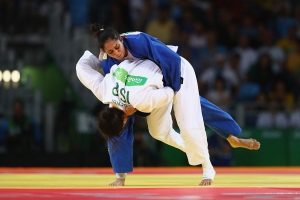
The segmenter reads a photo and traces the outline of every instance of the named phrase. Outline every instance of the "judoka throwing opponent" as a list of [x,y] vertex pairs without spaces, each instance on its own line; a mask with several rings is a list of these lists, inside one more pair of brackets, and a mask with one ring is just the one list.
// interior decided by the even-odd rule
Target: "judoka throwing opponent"
[[[200,185],[211,185],[215,172],[210,162],[207,146],[207,142],[204,124],[201,126],[201,130],[196,131],[191,118],[180,121],[187,124],[181,126],[187,127],[185,133],[179,134],[172,129],[172,119],[170,114],[172,107],[172,99],[174,95],[173,89],[163,86],[163,78],[161,70],[156,64],[149,60],[136,60],[134,61],[126,60],[117,65],[112,66],[109,73],[104,77],[96,71],[99,66],[99,60],[93,55],[90,52],[86,51],[79,61],[76,67],[78,77],[83,84],[92,91],[99,100],[105,103],[112,103],[114,107],[106,109],[100,113],[99,120],[99,130],[110,139],[108,143],[110,157],[113,168],[117,175],[117,180],[110,185],[117,186],[124,185],[126,173],[131,172],[130,167],[132,167],[132,144],[133,140],[132,123],[135,116],[128,116],[123,113],[132,114],[125,111],[131,105],[141,112],[147,113],[151,113],[147,118],[148,125],[150,134],[155,138],[179,149],[187,153],[188,158],[190,165],[197,165],[202,164],[203,170],[203,179]],[[189,109],[187,113],[196,118],[197,112],[193,113],[193,109]],[[182,105],[182,112],[185,112],[186,105]],[[201,99],[201,103],[205,103],[206,99]],[[201,112],[198,116],[203,117]],[[187,80],[186,87],[189,87]],[[198,104],[200,107],[199,100],[198,96]],[[218,109],[217,107],[212,109]]]

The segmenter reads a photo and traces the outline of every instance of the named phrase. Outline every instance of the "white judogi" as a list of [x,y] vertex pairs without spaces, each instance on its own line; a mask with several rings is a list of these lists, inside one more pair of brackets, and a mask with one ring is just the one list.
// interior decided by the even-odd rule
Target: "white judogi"
[[[193,69],[188,61],[181,57],[181,75],[183,78],[183,83],[180,90],[174,95],[174,109],[176,120],[181,132],[178,134],[172,127],[172,119],[170,114],[172,107],[173,90],[168,87],[163,87],[162,76],[160,69],[151,60],[140,60],[130,61],[126,60],[120,63],[119,66],[115,65],[112,67],[110,73],[104,77],[96,71],[101,61],[89,52],[87,50],[77,63],[76,69],[78,78],[85,86],[91,90],[98,99],[104,103],[108,103],[113,102],[118,105],[120,109],[129,104],[140,111],[145,112],[152,112],[147,118],[148,127],[150,134],[155,138],[167,144],[186,152],[188,159],[190,165],[197,165],[207,163],[211,165],[209,159],[209,155],[207,145],[207,139],[201,110],[196,77]],[[144,85],[132,86],[127,85],[129,80],[124,81],[124,75],[118,74],[124,70],[133,78],[142,77],[147,79]],[[113,88],[116,88],[116,83],[118,83],[118,96],[113,94]]]
[[150,112],[155,109],[166,105],[171,102],[174,94],[173,90],[169,87],[165,87],[163,86],[161,70],[150,60],[138,60],[132,61],[126,60],[117,65],[112,66],[109,74],[104,77],[99,73],[96,72],[99,62],[99,61],[93,54],[88,51],[87,50],[77,63],[76,69],[79,80],[89,89],[90,89],[99,100],[106,104],[113,103],[118,108],[122,110],[126,106],[130,105],[142,112]]

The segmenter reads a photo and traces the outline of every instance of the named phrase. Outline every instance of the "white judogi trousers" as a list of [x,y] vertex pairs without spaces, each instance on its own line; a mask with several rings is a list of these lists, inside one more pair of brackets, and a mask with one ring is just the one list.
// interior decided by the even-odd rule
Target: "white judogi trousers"
[[187,155],[188,161],[190,165],[198,165],[209,161],[209,157],[207,139],[204,122],[203,120],[200,102],[197,81],[194,70],[190,63],[185,59],[181,57],[181,75],[183,79],[183,83],[180,90],[175,94],[174,99],[173,106],[176,120],[180,130],[180,134],[173,129],[173,124],[171,116],[172,102],[165,106],[158,109],[154,109],[147,118],[147,120],[149,131],[152,137],[174,147],[184,151]]

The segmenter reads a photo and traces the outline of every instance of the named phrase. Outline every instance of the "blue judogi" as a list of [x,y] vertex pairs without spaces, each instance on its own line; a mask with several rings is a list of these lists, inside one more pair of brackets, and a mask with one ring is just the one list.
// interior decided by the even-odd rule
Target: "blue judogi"
[[[179,55],[171,50],[171,49],[157,39],[145,33],[134,32],[134,33],[125,34],[124,41],[124,45],[135,58],[149,59],[156,63],[162,70],[164,86],[170,86],[175,92],[180,90],[181,83],[181,59]],[[132,152],[133,136],[133,131],[132,127],[134,120],[134,116],[131,116],[128,121],[121,134],[121,138],[117,138],[117,145],[113,148],[113,144],[109,141],[109,152],[110,158],[114,172],[119,173],[131,172],[133,169],[133,156]],[[200,96],[200,100],[203,118],[205,124],[225,139],[231,134],[236,136],[240,134],[242,130],[229,114],[225,112],[207,100]],[[117,60],[108,56],[102,60],[102,67],[105,73],[109,73],[112,65],[121,63]],[[136,112],[135,115],[142,116],[147,116],[149,113]]]
[[134,115],[133,115],[131,116],[130,116],[126,123],[120,136],[120,138],[115,138],[115,139],[114,143],[113,140],[108,142],[108,149],[111,163],[115,172],[117,173],[126,172],[131,172],[133,169],[133,144],[134,136],[133,131]]

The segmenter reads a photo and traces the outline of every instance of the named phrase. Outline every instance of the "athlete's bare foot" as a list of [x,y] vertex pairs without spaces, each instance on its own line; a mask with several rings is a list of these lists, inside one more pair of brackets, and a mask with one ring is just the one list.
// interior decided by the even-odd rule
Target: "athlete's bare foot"
[[202,186],[208,186],[212,184],[213,180],[211,179],[204,179],[204,181],[203,179],[199,185]]
[[251,150],[258,150],[260,147],[260,143],[254,139],[250,138],[251,139],[244,139],[238,138],[232,135],[230,135],[227,139],[227,140],[233,148],[245,148]]
[[121,178],[117,178],[114,182],[109,184],[109,186],[124,186],[125,184],[125,179]]
[[212,184],[213,182],[214,177],[216,173],[214,169],[212,168],[214,167],[209,167],[207,168],[203,168],[203,178],[199,185],[202,186],[208,186]]

